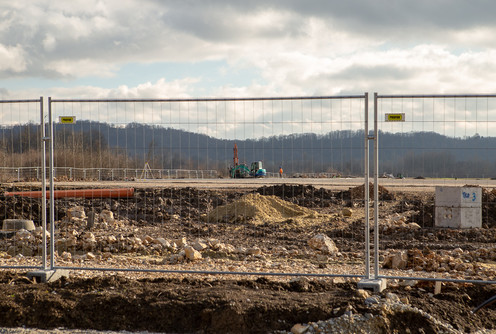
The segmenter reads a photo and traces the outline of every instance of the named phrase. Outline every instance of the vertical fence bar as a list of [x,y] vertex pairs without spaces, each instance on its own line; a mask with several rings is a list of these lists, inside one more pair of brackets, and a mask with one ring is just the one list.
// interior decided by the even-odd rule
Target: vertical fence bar
[[379,223],[378,212],[379,192],[378,187],[379,161],[378,148],[379,150],[378,139],[378,111],[377,104],[378,100],[377,93],[374,93],[374,271],[375,279],[379,279]]
[[54,135],[52,113],[52,109],[51,96],[48,99],[48,105],[49,139],[49,167],[50,201],[49,205],[50,207],[50,263],[50,269],[53,270],[54,266],[54,239],[55,233],[54,224],[55,220],[54,211]]
[[42,269],[45,270],[47,269],[47,231],[46,198],[46,137],[46,133],[44,117],[43,102],[43,97],[40,97],[40,109],[41,141],[41,167],[42,171],[41,175],[42,181],[42,200],[41,204],[42,208],[41,212],[42,226]]
[[364,154],[365,152],[364,161],[364,173],[365,207],[365,278],[370,280],[370,231],[369,210],[370,206],[369,185],[369,135],[368,124],[369,120],[368,109],[368,93],[365,93],[365,108],[364,141]]

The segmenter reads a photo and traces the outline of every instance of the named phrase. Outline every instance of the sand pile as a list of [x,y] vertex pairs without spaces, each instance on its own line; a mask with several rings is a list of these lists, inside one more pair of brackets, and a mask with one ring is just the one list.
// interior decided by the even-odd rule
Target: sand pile
[[230,204],[218,207],[210,212],[206,217],[207,222],[224,222],[247,221],[251,221],[255,223],[260,223],[281,222],[290,219],[315,219],[321,216],[317,212],[291,203],[283,200],[275,196],[263,196],[257,193],[252,193],[244,196],[238,200]]

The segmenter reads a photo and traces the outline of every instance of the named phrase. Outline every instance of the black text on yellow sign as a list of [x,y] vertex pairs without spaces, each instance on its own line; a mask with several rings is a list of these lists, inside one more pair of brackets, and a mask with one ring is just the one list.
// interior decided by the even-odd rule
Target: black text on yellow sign
[[405,113],[386,113],[385,116],[385,121],[388,122],[404,122],[405,120]]
[[76,117],[74,116],[60,116],[59,119],[59,123],[64,124],[75,124],[76,122]]

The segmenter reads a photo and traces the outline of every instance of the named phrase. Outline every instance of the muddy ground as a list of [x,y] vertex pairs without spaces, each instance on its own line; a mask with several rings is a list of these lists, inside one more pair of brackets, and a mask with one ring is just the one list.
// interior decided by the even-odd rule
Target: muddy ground
[[[70,278],[47,284],[36,284],[19,275],[5,272],[0,274],[0,325],[6,327],[22,326],[46,329],[62,327],[107,330],[149,331],[173,333],[265,333],[275,330],[290,330],[294,324],[341,316],[348,310],[358,313],[371,313],[364,300],[356,295],[356,285],[348,283],[334,284],[324,280],[311,281],[307,284],[285,283],[265,278],[250,280],[224,280],[193,278],[174,279],[168,278],[131,280],[115,275],[86,279]],[[495,328],[496,312],[492,307],[473,314],[469,311],[488,296],[496,295],[496,287],[447,284],[441,293],[433,296],[426,291],[433,291],[433,284],[425,283],[408,290],[401,287],[391,287],[386,290],[408,298],[410,305],[424,310],[434,317],[450,324],[456,329],[467,332],[483,328]],[[390,328],[384,328],[384,333],[396,331],[402,333],[409,329],[411,333],[437,333],[438,329],[435,324],[413,313],[391,315]]]
[[[131,275],[109,272],[91,277],[76,274],[53,283],[38,283],[26,279],[22,272],[0,271],[0,326],[7,327],[23,326],[48,329],[57,327],[108,330],[150,331],[172,333],[264,333],[290,330],[294,324],[339,317],[348,312],[367,314],[374,313],[357,293],[356,281],[330,278],[284,279],[270,277],[210,276],[193,275],[173,276],[164,274],[138,278]],[[201,190],[193,188],[137,189],[134,197],[127,199],[56,199],[56,220],[63,222],[69,207],[84,206],[86,213],[110,210],[121,224],[112,230],[106,225],[87,226],[87,219],[70,226],[71,222],[60,223],[60,230],[77,230],[81,240],[84,231],[92,231],[96,236],[114,234],[128,238],[166,235],[169,240],[186,237],[189,241],[199,238],[220,240],[235,247],[260,247],[263,251],[263,261],[273,263],[294,260],[313,265],[310,271],[332,269],[337,262],[352,263],[359,261],[364,242],[363,199],[363,186],[341,191],[295,185],[277,185],[250,190]],[[386,220],[399,216],[404,223],[403,227],[392,226],[381,230],[381,247],[385,252],[391,250],[418,250],[424,253],[460,249],[465,252],[494,248],[496,239],[496,194],[488,188],[483,191],[483,228],[463,230],[437,229],[433,227],[434,201],[432,193],[399,193],[380,188],[381,219]],[[434,294],[434,282],[419,281],[415,284],[405,284],[399,280],[391,280],[382,295],[392,292],[441,321],[462,332],[496,328],[496,311],[493,304],[472,315],[470,310],[496,293],[496,287],[491,285],[444,283],[440,294]],[[268,222],[255,225],[243,218],[237,221],[220,220],[216,222],[205,222],[204,215],[217,207],[236,201],[248,192],[277,196],[284,200],[313,210],[327,217],[323,224],[302,225],[290,218],[276,226]],[[436,333],[440,330],[434,322],[413,312],[391,314],[382,332]],[[0,217],[32,219],[39,226],[41,205],[38,199],[8,197],[0,199]],[[330,236],[341,252],[338,258],[306,250],[308,237],[318,233]],[[254,258],[233,254],[205,252],[204,257],[234,267]],[[139,246],[123,254],[134,257],[138,255],[168,258],[176,254],[174,250],[151,248]],[[110,253],[115,258],[121,255],[122,249],[107,249],[105,244],[97,243],[89,250],[99,258],[100,254]],[[57,250],[58,253],[84,254],[87,250],[83,243]],[[5,261],[15,259],[20,263],[30,256],[9,257],[6,238],[0,246]],[[486,272],[462,276],[471,279],[494,279],[493,272]],[[491,267],[495,261],[490,256],[476,260],[482,265]],[[350,218],[342,215],[343,208],[351,208],[354,214]],[[419,229],[404,228],[412,223],[419,224]],[[420,275],[416,271],[408,275]],[[40,256],[35,251],[32,257]]]

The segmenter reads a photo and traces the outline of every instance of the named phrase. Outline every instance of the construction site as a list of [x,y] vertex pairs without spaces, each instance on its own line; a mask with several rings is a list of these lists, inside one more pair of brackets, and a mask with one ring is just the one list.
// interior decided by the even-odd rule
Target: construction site
[[[247,184],[244,189],[211,188],[208,184],[190,181],[190,186],[135,188],[133,194],[123,198],[55,198],[56,213],[55,258],[58,266],[80,268],[114,268],[115,272],[76,270],[52,283],[41,283],[26,277],[26,271],[2,272],[2,279],[1,324],[8,327],[77,328],[164,332],[289,333],[296,324],[310,333],[338,332],[354,333],[402,331],[403,326],[413,326],[426,333],[461,333],[494,328],[495,313],[489,305],[472,314],[473,309],[496,293],[494,285],[451,283],[450,279],[493,281],[496,276],[496,246],[496,221],[492,213],[496,208],[496,194],[482,187],[484,226],[470,229],[440,229],[434,227],[433,192],[425,187],[413,192],[382,187],[378,190],[384,203],[381,209],[381,273],[390,276],[416,276],[427,280],[388,279],[387,289],[378,293],[356,288],[364,269],[364,185],[335,190],[291,183],[254,187]],[[0,241],[2,266],[34,266],[40,258],[41,232],[39,228],[21,229]],[[8,196],[2,199],[0,210],[8,218],[28,216],[36,221],[41,210],[40,199]],[[277,273],[308,273],[308,276],[278,276]],[[428,280],[429,276],[447,281]]]
[[[496,181],[492,176],[492,136],[453,137],[417,130],[428,128],[429,123],[406,118],[391,105],[392,123],[386,117],[369,131],[367,94],[359,96],[213,100],[209,99],[122,101],[50,100],[49,124],[33,116],[34,122],[1,129],[4,167],[0,169],[0,215],[3,219],[0,234],[0,310],[0,326],[33,328],[33,333],[54,330],[77,330],[188,333],[488,333],[495,330],[496,260]],[[158,110],[168,114],[160,124],[120,123],[116,120],[128,111],[144,114]],[[172,120],[181,104],[197,112],[198,121],[183,128],[184,119]],[[90,109],[107,104],[109,122],[82,120]],[[217,112],[223,108],[247,113],[224,122]],[[294,112],[291,120],[276,120],[282,109]],[[264,123],[245,119],[263,109]],[[401,106],[403,111],[417,107],[410,101]],[[323,108],[347,112],[322,114]],[[318,115],[319,120],[307,120],[305,115]],[[199,120],[208,114],[215,120]],[[423,100],[411,98],[422,107]]]

